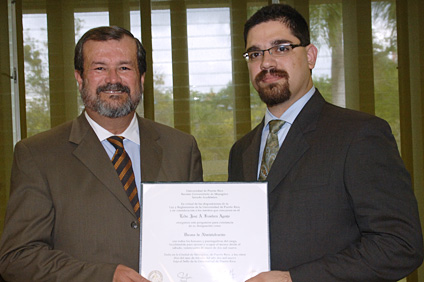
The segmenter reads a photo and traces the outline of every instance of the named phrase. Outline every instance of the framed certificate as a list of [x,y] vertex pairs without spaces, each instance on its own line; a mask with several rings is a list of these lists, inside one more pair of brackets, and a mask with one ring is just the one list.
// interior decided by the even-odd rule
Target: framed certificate
[[232,281],[237,282],[244,281],[264,271],[269,271],[270,265],[268,219],[267,183],[260,182],[244,183],[143,183],[142,204],[140,266],[141,275],[153,282],[228,282]]

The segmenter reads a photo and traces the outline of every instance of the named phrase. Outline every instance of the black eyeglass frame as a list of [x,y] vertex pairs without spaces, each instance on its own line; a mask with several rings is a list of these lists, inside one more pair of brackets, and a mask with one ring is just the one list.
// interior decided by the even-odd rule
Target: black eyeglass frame
[[284,56],[288,53],[283,52],[282,51],[280,55],[277,51],[277,53],[273,52],[277,50],[281,47],[290,47],[291,49],[287,51],[290,51],[297,47],[306,47],[307,45],[302,44],[284,43],[283,44],[279,44],[271,47],[267,49],[261,50],[253,50],[243,53],[243,56],[247,62],[250,62],[255,61],[257,60],[252,60],[249,55],[249,54],[254,53],[262,53],[261,56],[264,57],[265,52],[268,51],[268,52],[271,56],[275,56],[279,57]]

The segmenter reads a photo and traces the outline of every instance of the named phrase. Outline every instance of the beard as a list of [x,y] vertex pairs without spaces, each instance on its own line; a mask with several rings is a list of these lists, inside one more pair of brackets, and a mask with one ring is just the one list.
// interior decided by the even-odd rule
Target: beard
[[[133,101],[131,98],[131,92],[129,88],[125,86],[120,83],[111,84],[111,83],[101,86],[96,89],[96,95],[91,95],[84,82],[83,83],[82,88],[80,92],[85,107],[86,107],[94,111],[103,116],[111,118],[116,118],[123,117],[135,111],[141,99],[142,93],[140,89],[136,90],[134,94],[135,99]],[[100,93],[106,91],[120,91],[123,93],[114,95],[110,95],[106,101],[100,98]],[[125,102],[119,102],[120,99],[122,99],[122,95],[126,95]]]
[[[259,86],[257,90],[260,98],[268,107],[274,106],[285,102],[290,99],[291,95],[291,91],[289,89],[289,81],[288,83],[289,76],[287,72],[283,70],[273,69],[269,70],[264,70],[259,73],[255,78],[256,85]],[[260,86],[261,81],[268,73],[274,76],[279,76],[277,77],[285,78],[285,81],[281,83],[272,83],[267,85],[263,87]]]

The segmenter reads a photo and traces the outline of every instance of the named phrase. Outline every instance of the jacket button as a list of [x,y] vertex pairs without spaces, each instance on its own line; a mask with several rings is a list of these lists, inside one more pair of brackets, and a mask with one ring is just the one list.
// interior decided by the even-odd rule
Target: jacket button
[[131,227],[134,229],[138,229],[139,226],[137,222],[136,221],[132,221],[134,222],[131,222]]

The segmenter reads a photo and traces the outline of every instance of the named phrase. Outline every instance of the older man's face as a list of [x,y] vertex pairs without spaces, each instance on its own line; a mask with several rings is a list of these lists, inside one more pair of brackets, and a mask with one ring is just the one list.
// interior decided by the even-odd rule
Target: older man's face
[[141,98],[143,88],[144,76],[139,73],[137,62],[137,47],[134,39],[127,36],[125,36],[119,40],[96,41],[90,40],[84,44],[83,52],[84,60],[84,68],[83,77],[76,71],[75,76],[79,84],[79,88],[85,106],[87,111],[93,111],[103,116],[113,118],[122,117],[134,112]]

